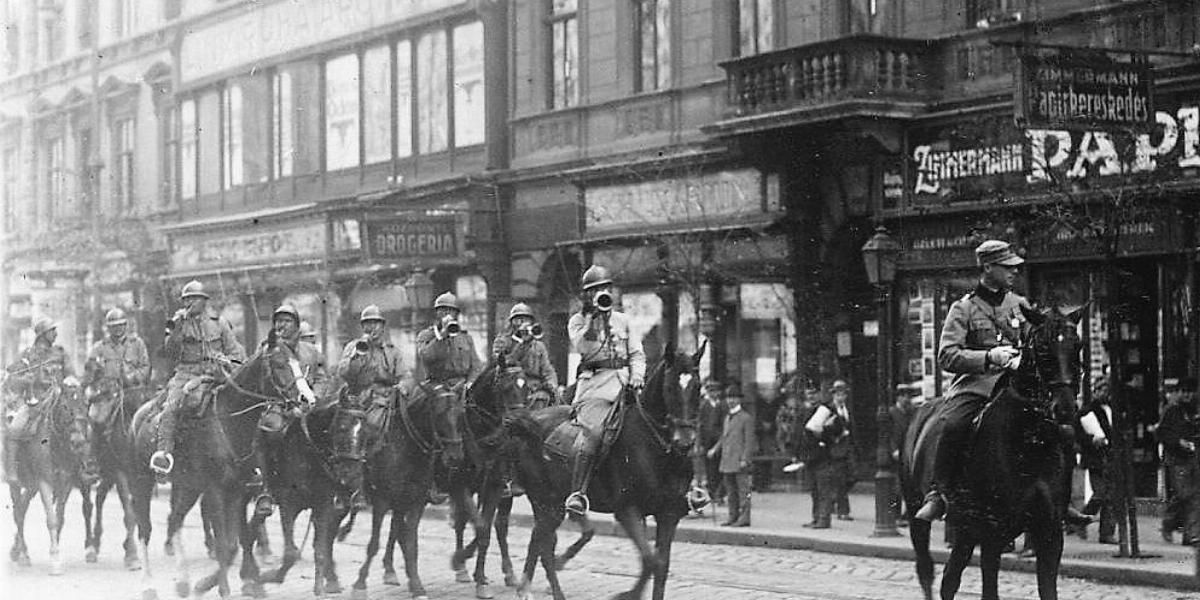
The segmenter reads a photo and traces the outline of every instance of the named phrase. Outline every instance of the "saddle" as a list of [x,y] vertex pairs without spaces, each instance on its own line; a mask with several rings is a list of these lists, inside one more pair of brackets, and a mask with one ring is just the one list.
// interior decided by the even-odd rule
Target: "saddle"
[[563,411],[571,412],[572,416],[554,428],[543,442],[543,454],[547,460],[556,460],[573,465],[581,455],[597,456],[597,451],[604,452],[620,434],[624,421],[624,415],[631,403],[631,394],[626,388],[610,409],[598,430],[593,430],[573,416],[574,407],[555,407],[540,412],[546,414],[559,414]]

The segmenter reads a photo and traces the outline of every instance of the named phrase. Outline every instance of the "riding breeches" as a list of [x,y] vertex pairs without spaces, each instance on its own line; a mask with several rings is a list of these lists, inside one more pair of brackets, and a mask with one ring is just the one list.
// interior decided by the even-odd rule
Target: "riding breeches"
[[157,449],[169,453],[173,452],[177,419],[177,414],[179,407],[190,388],[188,384],[195,380],[199,380],[204,375],[185,371],[177,371],[168,382],[166,396],[158,427]]
[[941,422],[941,435],[937,443],[933,475],[934,485],[944,492],[956,483],[962,468],[962,458],[968,449],[967,445],[975,418],[989,400],[981,395],[965,392],[945,400],[945,404],[937,409],[937,417]]

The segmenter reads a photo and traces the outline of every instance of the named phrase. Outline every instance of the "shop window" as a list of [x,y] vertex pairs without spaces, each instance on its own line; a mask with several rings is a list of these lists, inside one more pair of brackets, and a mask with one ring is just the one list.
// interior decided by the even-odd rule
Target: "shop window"
[[653,291],[628,291],[619,294],[620,308],[629,319],[632,340],[640,340],[647,358],[648,368],[658,362],[663,355],[668,338],[668,332],[663,330],[664,305],[661,297]]
[[554,109],[577,105],[579,96],[579,56],[577,0],[549,0],[550,6],[547,27],[550,43],[546,45],[549,55],[547,62],[550,72],[547,103],[549,108]]
[[446,34],[444,30],[434,30],[423,35],[417,40],[416,75],[416,84],[418,136],[418,152],[423,153],[430,153],[442,151],[448,148],[448,108]]
[[671,7],[670,0],[634,0],[634,52],[636,71],[634,92],[652,91],[668,87],[671,80],[671,32],[670,21]]
[[365,163],[370,164],[391,160],[391,140],[392,136],[391,115],[391,49],[387,46],[380,46],[366,50],[363,56],[363,119]]
[[[126,118],[115,121],[112,128],[112,138],[114,157],[113,191],[115,207],[118,213],[130,212],[134,207],[135,194],[134,165],[134,151],[135,139],[134,122],[132,118]],[[89,140],[87,153],[90,154],[90,144]],[[82,160],[86,161],[88,157],[84,156]]]
[[453,54],[453,74],[454,146],[459,147],[479,144],[484,141],[485,129],[483,38],[483,27],[481,22],[477,21],[454,28],[452,32]]
[[737,19],[737,27],[734,46],[739,56],[749,56],[771,51],[775,46],[774,33],[775,21],[774,0],[735,0]]
[[348,54],[325,62],[325,169],[331,171],[356,166],[360,164],[359,147],[359,62],[357,54]]

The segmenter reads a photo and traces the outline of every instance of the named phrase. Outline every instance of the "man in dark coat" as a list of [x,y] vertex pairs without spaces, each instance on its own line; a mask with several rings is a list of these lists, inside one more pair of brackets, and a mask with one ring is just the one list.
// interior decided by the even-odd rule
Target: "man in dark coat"
[[1166,408],[1157,428],[1159,440],[1163,447],[1168,476],[1176,495],[1174,511],[1169,511],[1163,522],[1164,537],[1178,525],[1183,525],[1183,545],[1195,545],[1200,537],[1200,500],[1197,493],[1200,486],[1200,465],[1197,461],[1196,448],[1200,433],[1200,419],[1197,415],[1196,378],[1186,377],[1179,380],[1179,401]]
[[718,503],[722,503],[725,489],[719,469],[719,461],[708,458],[708,452],[716,446],[720,440],[725,418],[729,410],[725,401],[721,383],[711,379],[704,384],[698,412],[699,416],[694,468],[696,476],[700,480],[700,485],[706,487],[711,495]]
[[[1092,494],[1082,512],[1093,515],[1099,513],[1099,542],[1103,544],[1116,544],[1115,533],[1115,491],[1110,470],[1111,454],[1111,444],[1114,437],[1113,428],[1113,415],[1106,377],[1094,381],[1091,402],[1080,410],[1077,438],[1080,442],[1081,466],[1086,469],[1092,490]],[[1081,536],[1086,538],[1086,528],[1081,528]]]
[[754,420],[753,416],[742,407],[740,390],[732,386],[726,391],[729,411],[724,423],[720,440],[707,454],[710,459],[715,459],[720,454],[719,466],[729,497],[729,516],[722,526],[745,527],[750,526],[751,512],[751,486],[750,481],[751,459],[757,447]]

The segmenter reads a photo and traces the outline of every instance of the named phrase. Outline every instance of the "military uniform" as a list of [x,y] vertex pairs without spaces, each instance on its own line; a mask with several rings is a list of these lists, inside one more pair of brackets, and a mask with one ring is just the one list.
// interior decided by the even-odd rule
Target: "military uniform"
[[622,388],[633,383],[644,383],[646,371],[646,358],[640,341],[632,338],[628,316],[616,311],[606,312],[595,311],[587,313],[576,313],[569,319],[568,332],[573,348],[581,357],[573,404],[577,412],[577,420],[591,431],[597,432],[620,394]]
[[[505,333],[494,338],[492,346],[492,356],[495,361],[520,368],[527,382],[529,391],[526,404],[535,407],[540,407],[558,403],[559,396],[557,384],[558,380],[557,374],[549,358],[547,349],[541,340],[533,339],[524,340],[516,337],[511,333]],[[525,408],[523,406],[506,408]]]
[[63,347],[55,344],[48,344],[39,339],[35,344],[22,351],[19,360],[8,366],[9,378],[6,384],[10,397],[10,404],[8,408],[7,431],[8,435],[17,438],[27,437],[30,432],[25,430],[32,421],[32,408],[45,400],[50,392],[63,384],[65,379],[74,376],[74,371]]
[[440,337],[435,326],[430,326],[419,333],[416,339],[419,379],[443,385],[449,390],[461,395],[467,383],[473,380],[483,369],[482,362],[476,352],[473,340],[469,334],[464,331],[456,335],[444,335]]
[[236,338],[231,323],[207,307],[203,312],[181,319],[174,324],[165,344],[167,356],[176,360],[175,372],[168,382],[166,399],[159,425],[158,450],[170,454],[173,450],[177,412],[189,383],[202,381],[207,377],[222,376],[222,362],[240,363],[245,361],[245,351]]
[[385,333],[376,340],[370,340],[367,352],[361,355],[357,352],[356,345],[362,338],[352,340],[343,347],[336,374],[347,383],[347,392],[352,396],[357,396],[370,389],[382,391],[400,382],[403,376],[401,358],[399,350]]
[[147,348],[143,340],[134,334],[127,334],[118,339],[108,337],[94,344],[89,352],[87,375],[84,385],[112,390],[121,389],[145,385],[149,382],[150,366]]

